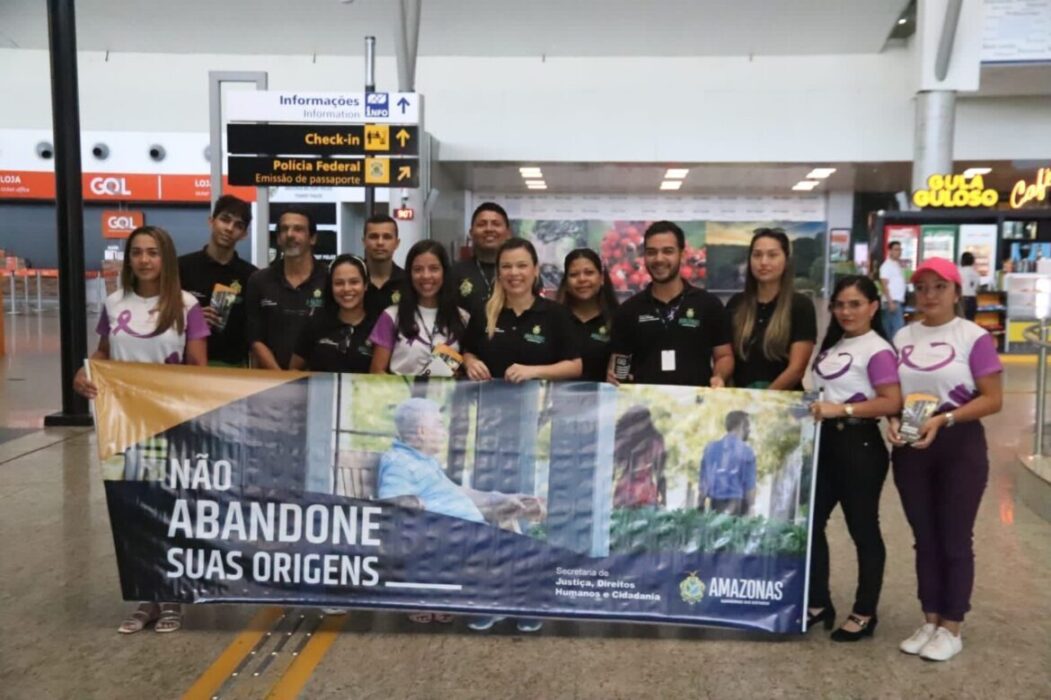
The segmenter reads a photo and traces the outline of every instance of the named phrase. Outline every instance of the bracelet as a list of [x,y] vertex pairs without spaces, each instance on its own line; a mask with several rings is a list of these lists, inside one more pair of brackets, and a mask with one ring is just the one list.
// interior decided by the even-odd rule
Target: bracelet
[[946,427],[953,427],[956,423],[954,414],[950,411],[943,414],[945,418],[945,423]]

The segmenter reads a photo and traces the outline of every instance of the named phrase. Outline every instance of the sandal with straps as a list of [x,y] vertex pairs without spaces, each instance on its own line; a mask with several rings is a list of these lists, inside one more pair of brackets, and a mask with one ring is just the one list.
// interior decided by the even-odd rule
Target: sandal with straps
[[182,610],[180,604],[172,604],[161,604],[160,609],[160,615],[155,625],[155,632],[160,633],[171,633],[181,629],[182,623]]
[[133,634],[140,631],[150,624],[157,621],[159,617],[159,610],[156,604],[150,603],[143,603],[130,615],[124,619],[118,628],[119,634]]

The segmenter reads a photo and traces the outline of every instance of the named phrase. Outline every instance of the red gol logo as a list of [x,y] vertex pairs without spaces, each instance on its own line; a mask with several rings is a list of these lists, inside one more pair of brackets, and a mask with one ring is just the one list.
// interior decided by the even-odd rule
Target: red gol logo
[[131,196],[125,177],[100,177],[93,177],[89,183],[89,188],[92,193],[96,195],[123,196]]
[[134,229],[144,225],[144,212],[129,210],[104,210],[101,215],[102,232],[103,238],[127,238]]
[[394,210],[394,217],[396,220],[409,221],[413,220],[415,213],[413,208],[398,208]]

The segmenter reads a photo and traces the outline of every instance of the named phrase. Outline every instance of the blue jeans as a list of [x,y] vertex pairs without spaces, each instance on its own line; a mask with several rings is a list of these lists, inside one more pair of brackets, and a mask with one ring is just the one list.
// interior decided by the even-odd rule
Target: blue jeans
[[892,312],[884,306],[882,310],[882,320],[884,328],[888,338],[892,340],[897,332],[905,326],[903,306],[903,302],[895,302],[895,308]]

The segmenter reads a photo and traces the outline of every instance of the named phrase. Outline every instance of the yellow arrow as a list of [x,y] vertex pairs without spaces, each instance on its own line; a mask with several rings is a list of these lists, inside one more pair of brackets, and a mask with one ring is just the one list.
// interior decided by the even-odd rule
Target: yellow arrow
[[401,146],[404,148],[407,142],[411,137],[409,133],[403,128],[395,135]]
[[411,170],[411,166],[399,166],[397,178],[399,182],[403,180],[411,179],[412,175]]

